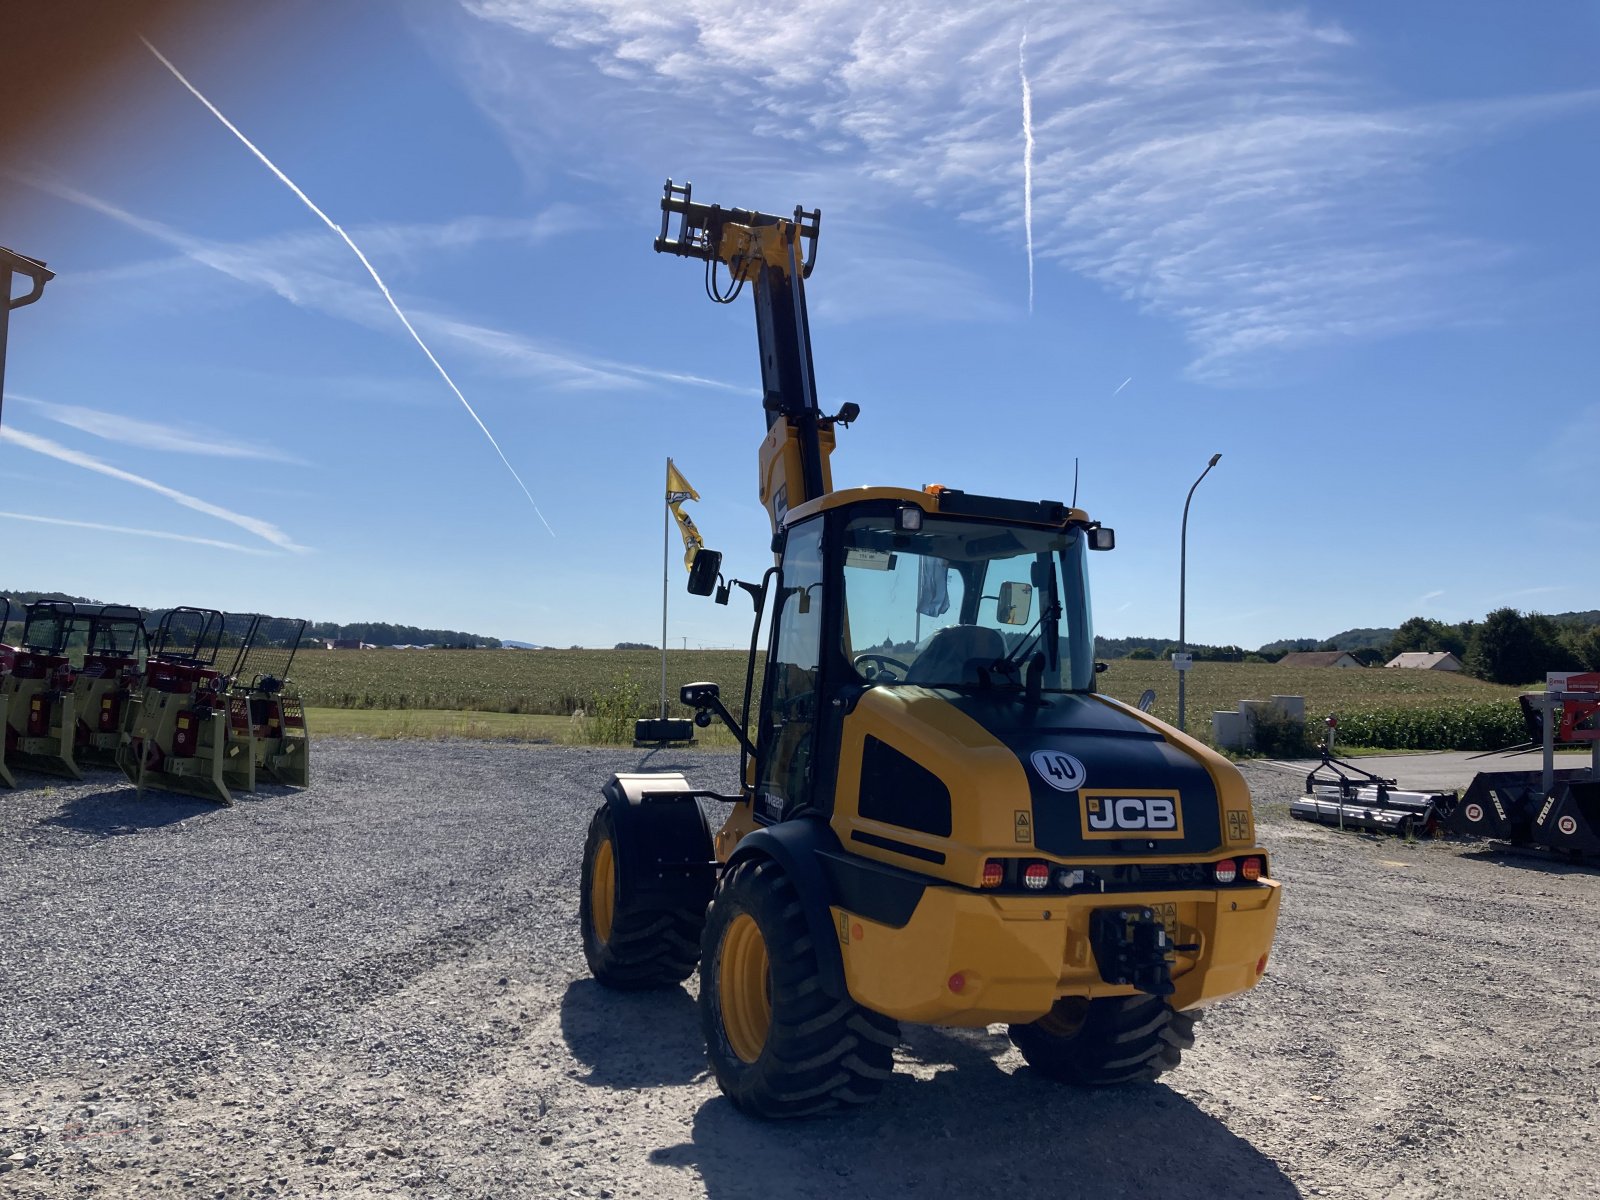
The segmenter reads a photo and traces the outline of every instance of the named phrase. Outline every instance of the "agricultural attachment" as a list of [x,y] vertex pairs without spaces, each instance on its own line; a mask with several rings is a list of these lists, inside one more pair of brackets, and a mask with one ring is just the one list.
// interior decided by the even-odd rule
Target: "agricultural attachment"
[[[1525,708],[1538,712],[1538,721],[1529,725],[1541,735],[1543,758],[1542,770],[1481,772],[1475,778],[1446,825],[1453,832],[1504,840],[1516,845],[1531,844],[1577,856],[1600,854],[1600,673],[1559,675],[1553,678],[1543,694],[1524,697]],[[1555,769],[1554,750],[1559,738],[1560,743],[1591,745],[1591,764],[1586,768]]]
[[1436,833],[1457,802],[1455,793],[1429,793],[1398,789],[1396,780],[1378,776],[1334,757],[1326,744],[1322,746],[1322,762],[1306,776],[1305,794],[1290,804],[1292,817],[1338,827],[1368,830],[1405,836]]
[[225,618],[219,611],[182,607],[171,610],[162,618],[152,644],[141,692],[130,699],[123,741],[116,753],[117,764],[142,795],[149,786],[229,805],[233,798],[223,776],[227,760],[247,751],[247,747],[228,744],[228,681],[216,665],[222,646]]
[[16,786],[11,773],[17,766],[81,780],[82,773],[75,761],[76,710],[73,692],[77,673],[68,652],[81,645],[88,618],[71,602],[46,600],[28,603],[21,647],[16,651],[12,667],[0,687],[5,713],[4,751],[0,756],[0,778],[9,786]]
[[131,701],[117,762],[141,793],[151,787],[231,805],[234,791],[254,791],[259,773],[284,784],[303,787],[309,783],[309,747],[302,703],[288,688],[288,673],[306,623],[302,621],[179,607],[163,617],[152,645],[141,694]]
[[234,665],[229,700],[229,737],[249,742],[248,772],[236,768],[232,759],[225,775],[231,785],[253,790],[259,774],[278,783],[301,788],[309,786],[309,738],[302,701],[288,676],[306,626],[305,620],[254,616],[243,636],[239,656]]
[[83,664],[75,679],[73,694],[77,723],[74,754],[80,764],[115,768],[124,722],[133,698],[141,692],[148,645],[142,612],[137,608],[111,605],[90,614]]
[[14,788],[15,782],[5,765],[5,752],[8,727],[6,718],[7,706],[5,682],[15,661],[17,649],[8,643],[11,602],[9,597],[0,596],[0,784]]
[[8,642],[11,611],[12,606],[9,597],[0,596],[0,681],[11,670],[18,650]]

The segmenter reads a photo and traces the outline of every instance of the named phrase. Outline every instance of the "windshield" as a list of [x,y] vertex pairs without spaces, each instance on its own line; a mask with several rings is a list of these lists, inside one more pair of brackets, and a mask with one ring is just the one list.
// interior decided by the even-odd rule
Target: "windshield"
[[[926,515],[920,531],[898,530],[893,514],[851,519],[843,538],[846,650],[864,682],[946,686],[1019,685],[1023,666],[1039,652],[1046,656],[1042,684],[1046,690],[1093,691],[1093,643],[1086,565],[1086,540],[1081,529],[1045,529]],[[1049,654],[1052,639],[1060,654]]]

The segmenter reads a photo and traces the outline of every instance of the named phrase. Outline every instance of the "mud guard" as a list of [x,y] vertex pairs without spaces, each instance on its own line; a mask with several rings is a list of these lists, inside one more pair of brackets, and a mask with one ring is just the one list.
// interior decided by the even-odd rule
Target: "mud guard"
[[671,909],[708,906],[715,887],[716,866],[711,833],[693,789],[681,773],[658,772],[611,776],[601,792],[611,814],[614,832],[620,905],[628,907]]
[[727,866],[752,858],[768,858],[778,864],[799,892],[808,931],[817,950],[821,985],[827,996],[842,1000],[850,998],[830,907],[834,902],[833,890],[823,868],[822,854],[842,855],[841,845],[831,828],[821,820],[792,819],[759,829],[742,839]]

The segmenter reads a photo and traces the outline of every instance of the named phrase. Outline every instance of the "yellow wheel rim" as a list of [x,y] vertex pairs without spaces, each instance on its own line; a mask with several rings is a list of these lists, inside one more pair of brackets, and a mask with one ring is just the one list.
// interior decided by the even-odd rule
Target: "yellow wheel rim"
[[613,924],[615,885],[615,872],[613,848],[610,838],[602,840],[596,848],[591,875],[590,894],[591,920],[595,937],[601,943],[609,942]]
[[752,1064],[758,1060],[768,1038],[771,1022],[770,978],[768,953],[759,927],[748,913],[740,913],[731,922],[724,936],[718,972],[718,995],[723,1027],[733,1052],[745,1063]]

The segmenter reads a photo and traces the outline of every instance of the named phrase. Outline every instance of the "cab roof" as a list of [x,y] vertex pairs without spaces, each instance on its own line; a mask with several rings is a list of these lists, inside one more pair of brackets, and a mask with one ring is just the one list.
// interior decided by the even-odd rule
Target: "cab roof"
[[1058,501],[1030,501],[978,495],[939,485],[930,485],[921,490],[887,487],[866,487],[835,490],[799,505],[784,515],[783,524],[786,528],[796,522],[825,511],[871,502],[915,505],[930,514],[973,517],[1046,527],[1063,527],[1073,524],[1087,524],[1091,522],[1086,512]]

